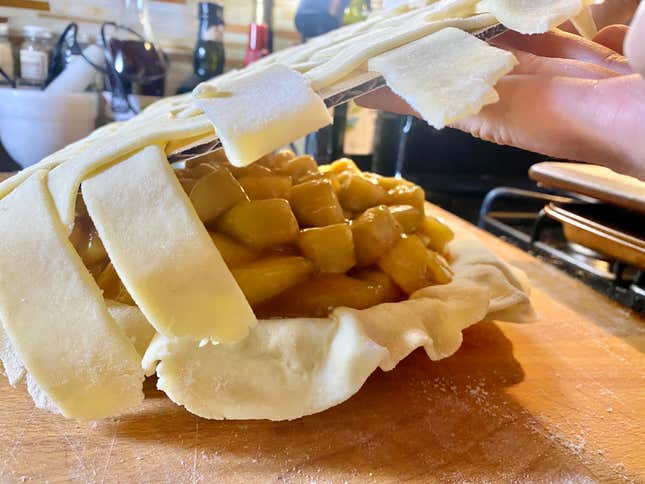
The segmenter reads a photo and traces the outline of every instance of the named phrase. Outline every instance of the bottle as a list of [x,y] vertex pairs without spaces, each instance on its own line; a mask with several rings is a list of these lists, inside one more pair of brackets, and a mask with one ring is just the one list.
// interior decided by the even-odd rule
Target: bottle
[[343,21],[344,25],[350,24],[362,21],[367,18],[371,11],[371,2],[368,0],[351,0],[344,12]]
[[270,46],[270,41],[271,33],[269,28],[267,25],[253,22],[249,25],[249,40],[245,56],[244,65],[246,66],[271,53]]
[[199,2],[198,7],[199,22],[198,35],[193,57],[194,73],[180,87],[177,91],[178,94],[192,91],[198,84],[223,73],[225,64],[224,37],[223,7],[217,3],[207,2]]
[[[0,23],[0,66],[7,76],[12,79],[14,78],[14,63],[11,45],[9,41],[9,27],[7,23]],[[0,76],[0,86],[7,86],[9,83],[4,77]]]
[[23,29],[25,39],[20,49],[20,85],[29,87],[40,88],[47,78],[49,65],[49,41],[51,38],[51,33],[45,29],[37,26],[25,26]]
[[271,5],[265,5],[265,2],[256,2],[255,20],[249,26],[249,34],[247,47],[245,55],[244,64],[246,66],[273,52],[273,34],[272,30],[273,20],[273,10]]

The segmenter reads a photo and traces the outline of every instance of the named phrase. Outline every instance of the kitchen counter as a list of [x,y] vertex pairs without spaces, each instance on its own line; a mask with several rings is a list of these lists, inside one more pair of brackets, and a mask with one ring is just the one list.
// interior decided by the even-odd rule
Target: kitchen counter
[[172,404],[148,379],[145,388],[147,398],[141,409],[131,415],[92,423],[68,421],[35,409],[24,388],[12,389],[0,378],[0,481],[73,480],[92,482],[246,482],[262,481],[315,482],[469,481],[638,481],[645,477],[645,441],[641,430],[645,427],[645,320],[619,306],[564,273],[439,209],[435,209],[453,225],[478,233],[487,246],[526,272],[534,284],[533,301],[542,319],[533,324],[481,323],[465,331],[463,346],[455,356],[434,363],[418,350],[388,374],[377,370],[353,399],[326,412],[291,422],[242,421],[205,421]]

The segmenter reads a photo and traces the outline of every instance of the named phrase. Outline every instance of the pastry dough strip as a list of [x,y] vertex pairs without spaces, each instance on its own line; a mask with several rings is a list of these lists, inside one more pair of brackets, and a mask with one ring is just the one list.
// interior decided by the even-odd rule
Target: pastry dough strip
[[54,169],[50,174],[48,181],[49,188],[60,217],[64,225],[71,229],[74,221],[76,196],[81,182],[94,171],[109,163],[114,162],[126,155],[151,144],[164,143],[177,139],[182,139],[205,134],[212,130],[212,125],[204,115],[185,119],[175,119],[166,114],[148,120],[144,123],[128,124],[122,129],[112,135],[105,138],[80,154]]
[[121,414],[141,402],[143,398],[142,387],[143,375],[138,354],[110,316],[99,288],[69,241],[46,188],[46,172],[38,171],[0,202],[0,275],[0,319],[16,353],[33,379],[65,416],[83,419],[94,419]]
[[157,146],[150,146],[84,181],[82,185],[83,198],[101,239],[118,274],[134,300],[155,329],[166,336],[180,336],[200,340],[207,338],[216,341],[233,341],[243,338],[256,322],[253,312],[197,215],[161,149]]

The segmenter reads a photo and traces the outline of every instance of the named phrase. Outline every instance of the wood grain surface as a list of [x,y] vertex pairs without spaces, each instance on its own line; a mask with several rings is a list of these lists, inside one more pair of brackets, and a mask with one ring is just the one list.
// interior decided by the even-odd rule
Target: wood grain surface
[[[209,421],[193,416],[164,397],[151,379],[146,382],[146,400],[141,409],[127,416],[90,423],[71,421],[35,409],[23,386],[14,390],[0,377],[0,481],[5,482],[279,482],[343,482],[376,483],[402,481],[421,482],[545,482],[645,481],[645,322],[562,272],[480,231],[481,238],[502,257],[526,271],[534,285],[533,299],[542,319],[534,324],[481,323],[466,331],[463,347],[451,358],[434,363],[418,350],[391,372],[375,372],[360,391],[347,402],[325,412],[290,422],[244,421]],[[478,230],[453,216],[444,214],[450,223]]]

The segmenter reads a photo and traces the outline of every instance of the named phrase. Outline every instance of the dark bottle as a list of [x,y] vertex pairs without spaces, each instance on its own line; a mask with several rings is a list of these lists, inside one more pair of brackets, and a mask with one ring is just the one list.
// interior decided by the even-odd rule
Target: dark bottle
[[223,8],[220,4],[208,2],[199,2],[198,7],[199,22],[198,37],[193,56],[194,68],[194,74],[183,83],[177,91],[177,94],[192,91],[198,84],[223,73],[225,61],[225,55],[223,37],[224,31]]

